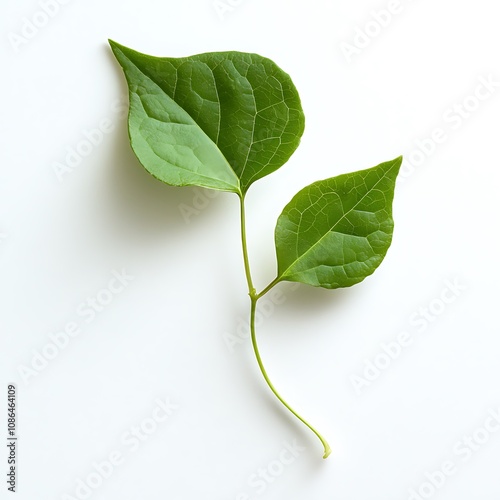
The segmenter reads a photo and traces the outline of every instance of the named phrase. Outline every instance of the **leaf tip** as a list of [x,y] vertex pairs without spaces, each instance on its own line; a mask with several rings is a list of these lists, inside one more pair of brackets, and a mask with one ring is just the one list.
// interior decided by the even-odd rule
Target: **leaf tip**
[[109,44],[116,57],[118,53],[119,52],[123,52],[123,50],[125,47],[113,40],[109,38],[108,41]]
[[392,166],[396,166],[400,167],[402,163],[403,159],[403,157],[404,156],[400,155],[388,163],[392,164]]
[[384,164],[388,170],[389,171],[393,171],[395,176],[396,178],[402,165],[403,160],[403,156],[401,155],[396,158]]

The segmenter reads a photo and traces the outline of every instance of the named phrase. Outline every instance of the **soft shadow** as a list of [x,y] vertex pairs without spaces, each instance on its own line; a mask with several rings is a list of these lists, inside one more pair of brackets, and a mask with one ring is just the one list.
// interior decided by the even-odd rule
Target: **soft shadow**
[[183,219],[179,210],[179,204],[190,204],[194,194],[191,189],[184,190],[177,187],[168,186],[154,178],[144,169],[135,156],[130,146],[125,123],[120,123],[118,129],[111,139],[113,143],[111,158],[107,165],[106,194],[109,198],[111,207],[126,221],[142,233],[156,233],[165,234],[165,231],[174,229],[179,230],[185,229],[187,224]]
[[306,311],[309,314],[317,313],[327,309],[329,314],[338,310],[342,310],[346,304],[352,300],[352,294],[356,292],[351,288],[346,288],[331,290],[311,286],[307,285],[288,282],[284,282],[277,285],[282,293],[286,298],[285,302],[279,306],[279,311],[290,317],[302,317]]

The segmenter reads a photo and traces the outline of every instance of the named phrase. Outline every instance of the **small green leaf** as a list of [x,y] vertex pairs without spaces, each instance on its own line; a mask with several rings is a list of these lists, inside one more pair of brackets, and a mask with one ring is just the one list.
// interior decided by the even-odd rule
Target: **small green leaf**
[[130,97],[129,132],[132,148],[143,165],[152,175],[169,184],[178,186],[194,185],[244,194],[253,182],[280,168],[297,148],[304,128],[304,118],[298,93],[289,76],[273,62],[259,55],[239,52],[219,52],[202,54],[181,58],[159,58],[143,54],[110,41],[112,49],[125,73],[129,87]]
[[277,222],[275,237],[278,265],[277,281],[288,280],[331,289],[352,286],[372,274],[382,261],[391,243],[393,231],[392,204],[396,179],[402,161],[401,157],[369,169],[342,175],[314,183],[301,190],[284,209]]

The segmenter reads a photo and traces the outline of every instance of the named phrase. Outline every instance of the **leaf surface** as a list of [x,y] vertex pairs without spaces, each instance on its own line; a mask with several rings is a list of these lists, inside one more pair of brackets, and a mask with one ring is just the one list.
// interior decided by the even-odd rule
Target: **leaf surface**
[[237,52],[221,52],[207,53],[181,58],[159,58],[143,54],[110,41],[112,49],[124,71],[128,82],[130,97],[129,132],[132,148],[145,168],[156,177],[165,182],[176,186],[193,185],[229,191],[245,193],[252,183],[280,168],[297,148],[304,129],[304,118],[298,93],[289,76],[272,61],[256,54]]
[[297,193],[279,216],[275,232],[278,269],[277,281],[288,280],[331,289],[352,286],[373,273],[383,260],[391,243],[393,231],[392,206],[396,178],[403,160],[398,158],[369,169],[346,174],[313,183]]

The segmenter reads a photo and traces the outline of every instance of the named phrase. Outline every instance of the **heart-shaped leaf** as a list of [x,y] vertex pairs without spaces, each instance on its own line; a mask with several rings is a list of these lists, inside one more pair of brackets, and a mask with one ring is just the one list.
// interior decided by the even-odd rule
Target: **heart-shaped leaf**
[[402,161],[401,157],[369,169],[342,175],[313,183],[298,192],[284,209],[277,222],[275,233],[278,267],[277,281],[288,280],[331,289],[352,286],[372,274],[382,261],[391,243],[393,231],[392,206],[396,178]]
[[297,148],[304,128],[304,118],[298,93],[289,76],[270,60],[259,55],[239,52],[214,52],[179,58],[159,58],[143,54],[110,41],[113,52],[125,72],[130,92],[129,133],[132,147],[139,160],[152,175],[169,184],[177,186],[194,185],[244,194],[252,183],[280,168]]

